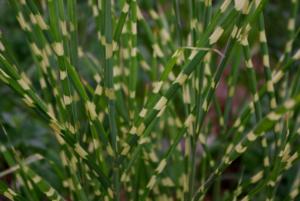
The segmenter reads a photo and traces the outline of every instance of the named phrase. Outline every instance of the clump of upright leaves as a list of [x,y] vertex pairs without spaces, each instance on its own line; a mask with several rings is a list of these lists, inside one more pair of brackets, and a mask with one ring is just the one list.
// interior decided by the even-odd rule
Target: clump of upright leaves
[[[47,130],[46,142],[50,142],[48,147],[30,147],[25,151],[13,143],[16,130],[13,126],[9,127],[5,119],[0,119],[2,131],[1,154],[9,168],[0,173],[1,178],[13,175],[10,184],[0,183],[0,193],[11,200],[149,200],[202,200],[206,198],[217,200],[269,200],[273,199],[292,200],[298,197],[299,179],[298,168],[299,149],[297,145],[300,132],[298,122],[300,99],[300,72],[299,68],[300,50],[292,44],[297,40],[299,30],[296,25],[298,0],[290,1],[291,10],[286,33],[287,41],[279,60],[270,56],[268,36],[272,34],[266,31],[264,10],[270,5],[266,0],[227,0],[223,1],[199,0],[160,2],[129,0],[112,1],[108,0],[91,0],[84,2],[73,0],[59,1],[9,0],[29,51],[26,64],[18,62],[15,48],[10,46],[5,33],[0,34],[0,80],[18,95],[17,107],[24,108],[26,114]],[[242,87],[247,97],[238,97]],[[220,99],[220,91],[226,94],[224,99]]]

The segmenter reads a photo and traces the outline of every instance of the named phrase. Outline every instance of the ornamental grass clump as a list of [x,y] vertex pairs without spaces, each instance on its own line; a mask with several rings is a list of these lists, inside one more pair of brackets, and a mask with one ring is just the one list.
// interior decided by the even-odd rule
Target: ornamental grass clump
[[[262,0],[226,0],[222,1],[202,0],[171,1],[103,0],[78,1],[74,0],[10,0],[6,3],[19,28],[11,26],[1,27],[0,42],[0,67],[1,93],[7,97],[1,102],[0,161],[0,195],[10,200],[27,201],[51,200],[55,201],[72,200],[76,201],[107,200],[119,201],[176,200],[192,201],[205,200],[299,200],[300,180],[299,157],[300,151],[299,146],[300,72],[299,66],[300,54],[297,23],[299,0],[288,1],[288,18],[284,28],[284,41],[273,46],[273,33],[268,31],[265,21],[276,27],[276,22],[268,22],[269,8],[277,4]],[[16,34],[20,41],[17,46],[13,38]]]

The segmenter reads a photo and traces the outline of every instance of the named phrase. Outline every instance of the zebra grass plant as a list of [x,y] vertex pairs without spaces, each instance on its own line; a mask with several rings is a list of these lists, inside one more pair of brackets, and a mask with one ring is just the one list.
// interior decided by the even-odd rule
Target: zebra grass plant
[[[300,131],[298,122],[300,99],[300,73],[299,66],[300,50],[294,45],[299,33],[296,24],[299,0],[291,0],[286,33],[286,44],[280,58],[270,56],[266,30],[264,13],[269,4],[266,0],[234,0],[214,1],[210,0],[162,1],[154,3],[150,1],[124,0],[117,1],[103,0],[78,1],[74,0],[8,0],[19,25],[19,29],[26,44],[29,63],[21,62],[16,55],[17,50],[9,44],[9,36],[4,29],[0,37],[0,76],[3,86],[8,86],[18,96],[15,105],[30,117],[28,124],[34,123],[46,130],[45,140],[52,143],[38,149],[28,146],[28,150],[19,150],[18,144],[12,143],[17,135],[6,126],[5,118],[1,118],[1,156],[6,167],[0,173],[0,193],[9,200],[28,201],[50,200],[54,201],[71,200],[85,201],[96,200],[146,200],[183,200],[187,201],[210,200],[297,200],[300,186],[299,158],[300,150],[298,146]],[[222,101],[219,97],[220,91],[226,94]],[[244,95],[240,96],[241,86]]]

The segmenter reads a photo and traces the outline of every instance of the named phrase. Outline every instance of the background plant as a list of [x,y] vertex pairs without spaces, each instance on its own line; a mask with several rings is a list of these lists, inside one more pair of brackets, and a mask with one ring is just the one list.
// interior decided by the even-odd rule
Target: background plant
[[287,2],[262,0],[258,1],[238,0],[213,1],[209,0],[138,1],[134,0],[103,1],[49,0],[38,1],[30,0],[1,1],[0,69],[1,91],[1,151],[0,194],[11,200],[225,200],[297,200],[299,188],[299,129],[298,120],[300,96],[299,91],[300,80],[299,61],[300,57],[297,21],[299,17],[297,0]]

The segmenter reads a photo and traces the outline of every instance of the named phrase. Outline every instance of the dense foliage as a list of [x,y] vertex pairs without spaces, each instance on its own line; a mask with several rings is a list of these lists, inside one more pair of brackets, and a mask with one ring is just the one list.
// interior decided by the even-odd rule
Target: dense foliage
[[299,27],[298,0],[284,1],[250,0],[175,0],[169,1],[139,0],[14,0],[0,1],[0,128],[0,198],[21,201],[51,200],[55,201],[126,200],[183,200],[187,201],[210,200],[299,200],[300,180],[299,160],[300,156],[299,137],[300,133],[299,116],[300,110]]

